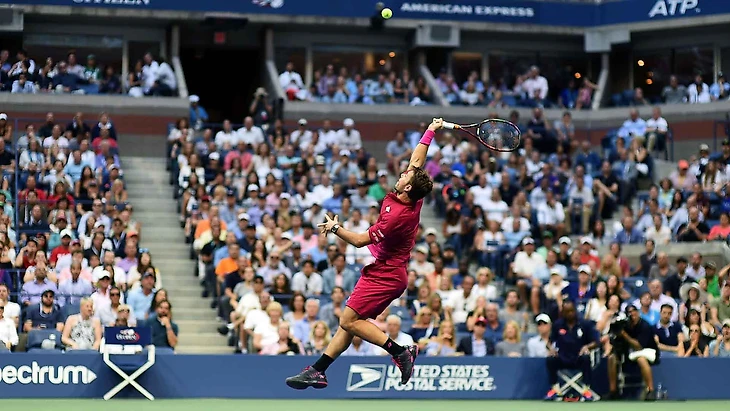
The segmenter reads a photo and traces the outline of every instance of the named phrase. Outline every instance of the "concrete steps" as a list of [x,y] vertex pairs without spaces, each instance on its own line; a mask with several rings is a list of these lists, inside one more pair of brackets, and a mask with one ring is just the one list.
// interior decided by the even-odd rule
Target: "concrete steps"
[[226,345],[226,338],[218,334],[216,330],[219,324],[216,320],[215,312],[209,306],[211,300],[201,298],[201,289],[198,279],[193,276],[196,262],[190,259],[190,245],[184,242],[184,233],[180,226],[176,202],[173,197],[173,188],[169,184],[169,175],[165,168],[165,158],[137,157],[125,157],[123,165],[129,198],[135,209],[134,218],[142,224],[141,246],[150,250],[154,264],[160,272],[163,285],[169,294],[174,320],[180,328],[179,343],[175,352],[184,353],[211,354],[231,353],[233,349]]

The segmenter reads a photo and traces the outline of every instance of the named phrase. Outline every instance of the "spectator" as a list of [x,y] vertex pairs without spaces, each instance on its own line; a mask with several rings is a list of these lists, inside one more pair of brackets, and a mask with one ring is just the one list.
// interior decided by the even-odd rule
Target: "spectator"
[[291,286],[293,291],[298,291],[308,296],[312,295],[317,296],[321,294],[323,290],[323,279],[321,275],[313,270],[315,270],[313,261],[309,260],[305,260],[302,264],[302,270],[294,275],[292,278],[292,282]]
[[[391,340],[402,346],[407,346],[414,343],[413,338],[408,334],[402,331],[401,328],[402,322],[399,316],[392,314],[387,316],[386,321],[386,332]],[[386,355],[387,351],[379,347],[375,351],[375,355]]]
[[279,84],[286,93],[289,100],[302,99],[299,92],[305,89],[304,84],[300,75],[300,74],[294,71],[294,64],[291,62],[287,62],[285,71],[279,75]]
[[[154,297],[154,287],[156,279],[155,275],[146,271],[142,277],[140,288],[137,288],[130,291],[128,297],[128,303],[132,309],[134,316],[139,319],[146,320],[149,315],[148,309],[151,305]],[[165,311],[165,312],[169,311],[169,307]]]
[[700,220],[699,209],[695,207],[693,207],[688,210],[689,216],[687,223],[681,224],[677,231],[677,241],[682,242],[696,242],[705,241],[710,231],[709,227],[705,222]]
[[713,357],[730,357],[730,320],[725,320],[722,325],[722,334],[718,338],[718,339],[710,343],[709,350],[709,355]]
[[703,78],[701,74],[696,74],[694,81],[687,89],[688,95],[688,100],[690,104],[705,103],[711,103],[711,97],[710,90],[707,84],[703,82]]
[[350,345],[341,355],[344,356],[353,356],[360,357],[377,355],[374,350],[376,348],[371,344],[362,340],[360,337],[354,336]]
[[21,301],[26,306],[34,305],[39,303],[42,301],[42,297],[47,295],[50,291],[52,298],[55,297],[57,290],[56,284],[47,278],[47,268],[33,268],[32,273],[34,280],[23,284],[21,295]]
[[[661,307],[666,304],[670,305],[673,308],[671,321],[677,322],[679,312],[677,304],[674,299],[663,293],[662,281],[655,279],[648,283],[649,292],[652,299],[651,306],[650,304],[651,309],[661,312]],[[640,308],[640,303],[637,299],[633,304],[636,308]]]
[[4,312],[3,314],[4,318],[14,321],[16,328],[19,322],[20,315],[21,309],[20,305],[16,303],[9,300],[9,291],[8,284],[0,283],[0,304],[4,303]]
[[546,358],[552,349],[550,338],[552,322],[550,318],[547,314],[541,313],[535,319],[537,326],[538,334],[530,338],[527,342],[526,349],[528,357],[535,357]]
[[661,307],[660,317],[655,329],[655,340],[659,350],[676,354],[679,350],[679,346],[684,344],[684,336],[681,325],[672,321],[671,318],[673,313],[673,309],[671,305],[666,304]]
[[540,75],[540,69],[536,66],[531,66],[526,76],[527,76],[522,85],[523,89],[530,98],[535,97],[537,102],[542,105],[548,94],[548,81],[544,77]]
[[462,338],[457,347],[456,351],[467,356],[482,357],[491,356],[495,354],[494,341],[485,335],[486,328],[488,325],[488,320],[483,317],[479,317],[474,324],[474,329],[471,336],[467,336]]
[[66,349],[77,350],[94,350],[98,351],[101,343],[102,335],[102,326],[98,318],[93,317],[94,310],[93,301],[89,298],[82,298],[80,305],[80,313],[69,316],[63,329],[62,342],[66,347]]
[[664,88],[662,92],[662,96],[666,104],[680,104],[688,102],[688,95],[687,88],[683,85],[679,83],[677,78],[675,75],[671,75],[669,80],[669,84]]
[[4,350],[10,350],[18,344],[19,340],[17,332],[17,324],[10,318],[5,316],[5,307],[8,303],[4,300],[0,300],[0,353]]
[[514,358],[527,356],[527,348],[524,342],[521,341],[521,335],[520,326],[514,321],[508,321],[506,324],[503,336],[503,340],[496,344],[495,349],[495,355]]
[[320,309],[319,316],[327,325],[330,330],[338,329],[339,325],[339,318],[345,307],[344,300],[345,302],[345,292],[343,288],[338,286],[334,286],[330,294],[331,298],[331,302],[326,304]]
[[355,123],[351,118],[346,118],[343,122],[343,129],[338,130],[336,136],[336,144],[339,149],[344,150],[356,151],[362,149],[362,143],[360,133],[358,130],[354,129]]
[[722,324],[727,320],[730,319],[730,280],[726,279],[722,288],[720,298],[716,298],[710,303],[711,311],[710,321],[717,328],[721,328]]
[[[550,339],[555,348],[550,347],[547,359],[547,365],[549,382],[552,387],[545,397],[551,400],[562,395],[557,377],[558,370],[566,368],[576,368],[581,370],[583,374],[583,381],[591,381],[592,369],[589,355],[590,351],[598,347],[598,340],[596,330],[591,322],[579,319],[575,305],[570,301],[564,301],[560,319],[553,324]],[[591,400],[592,396],[589,385],[584,385],[582,395],[587,400]]]
[[151,328],[152,340],[152,344],[156,347],[170,348],[174,349],[177,345],[178,341],[178,335],[179,329],[177,324],[172,321],[172,307],[169,301],[165,300],[158,303],[156,313],[156,318],[150,320],[144,323],[145,325]]
[[54,329],[62,333],[64,326],[63,316],[55,301],[55,292],[52,290],[46,290],[41,297],[40,303],[29,306],[26,310],[25,318],[25,322],[23,326],[23,331],[27,333],[31,330],[36,329]]

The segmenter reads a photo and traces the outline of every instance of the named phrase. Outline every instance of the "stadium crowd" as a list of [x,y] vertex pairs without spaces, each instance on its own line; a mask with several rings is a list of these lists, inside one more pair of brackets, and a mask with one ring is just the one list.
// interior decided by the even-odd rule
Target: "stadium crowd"
[[130,326],[145,324],[152,328],[153,342],[157,347],[174,348],[178,329],[171,319],[171,307],[161,283],[161,274],[154,266],[149,251],[140,246],[141,226],[135,219],[133,205],[128,202],[115,125],[106,113],[101,113],[97,121],[91,122],[80,112],[66,123],[49,112],[43,122],[23,124],[25,130],[13,130],[14,120],[0,112],[0,166],[3,172],[3,185],[0,194],[0,243],[2,250],[0,261],[0,351],[65,350],[99,350],[103,342],[102,332],[104,326]]
[[128,78],[122,80],[112,64],[102,66],[94,54],[86,55],[86,65],[80,63],[75,51],[68,52],[65,60],[56,61],[51,57],[46,58],[42,67],[31,58],[26,50],[17,50],[15,61],[11,60],[9,50],[0,50],[0,92],[6,92],[24,94],[50,93],[65,94],[118,94],[125,93],[132,97],[155,96],[173,96],[177,91],[177,78],[171,66],[161,57],[156,57],[151,53],[147,53],[130,68]]
[[[726,270],[695,255],[671,265],[661,247],[670,242],[726,241],[730,226],[718,193],[724,189],[730,156],[730,141],[714,156],[703,146],[699,155],[679,162],[676,173],[644,192],[638,190],[638,180],[651,180],[652,147],[666,135],[667,126],[658,109],[648,122],[633,115],[616,133],[616,145],[600,154],[587,142],[578,142],[569,112],[551,124],[538,106],[526,123],[514,111],[509,118],[523,129],[524,146],[517,152],[497,157],[469,140],[445,131],[430,148],[426,168],[437,184],[429,201],[444,219],[441,229],[421,227],[409,267],[409,287],[404,296],[373,321],[401,345],[416,341],[428,355],[460,355],[548,356],[551,325],[561,320],[565,300],[574,303],[576,315],[597,330],[596,343],[610,350],[609,329],[615,315],[627,307],[636,307],[657,337],[663,355],[696,355],[691,328],[700,323],[709,349],[701,355],[730,355],[730,287]],[[357,249],[330,235],[322,236],[315,227],[327,213],[338,214],[348,229],[364,232],[378,218],[379,202],[392,187],[390,179],[401,171],[426,124],[396,134],[383,155],[368,151],[353,119],[345,119],[340,125],[328,120],[315,127],[303,118],[289,130],[277,119],[264,131],[248,116],[237,131],[228,120],[222,126],[195,130],[183,118],[169,131],[171,180],[178,188],[181,224],[185,227],[203,293],[225,324],[218,329],[240,353],[320,355],[338,325],[338,318],[363,266],[373,260],[367,248]],[[631,266],[621,250],[625,244],[643,244],[646,248],[639,266]],[[379,355],[383,351],[357,339],[344,355]],[[600,257],[596,249],[608,245],[610,252]],[[608,225],[617,212],[621,219]]]

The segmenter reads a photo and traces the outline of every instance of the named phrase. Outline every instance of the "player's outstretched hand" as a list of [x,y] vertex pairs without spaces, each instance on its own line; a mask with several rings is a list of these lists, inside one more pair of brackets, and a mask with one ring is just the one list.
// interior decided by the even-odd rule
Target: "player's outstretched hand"
[[329,215],[325,214],[325,216],[326,222],[318,224],[318,226],[321,230],[321,234],[324,235],[330,232],[335,225],[339,224],[338,217],[336,214],[333,218],[329,217]]
[[436,131],[442,128],[443,128],[443,119],[441,118],[433,118],[433,119],[431,123],[428,127],[428,129],[432,131]]

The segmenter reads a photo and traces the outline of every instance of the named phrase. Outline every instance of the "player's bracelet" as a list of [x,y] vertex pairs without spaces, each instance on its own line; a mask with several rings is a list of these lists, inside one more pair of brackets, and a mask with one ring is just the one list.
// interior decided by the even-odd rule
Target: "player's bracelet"
[[339,224],[335,224],[330,231],[334,234],[336,234],[340,227],[340,225]]
[[431,130],[426,130],[420,140],[420,144],[425,144],[426,146],[430,146],[430,145],[433,140],[435,136],[435,132]]

